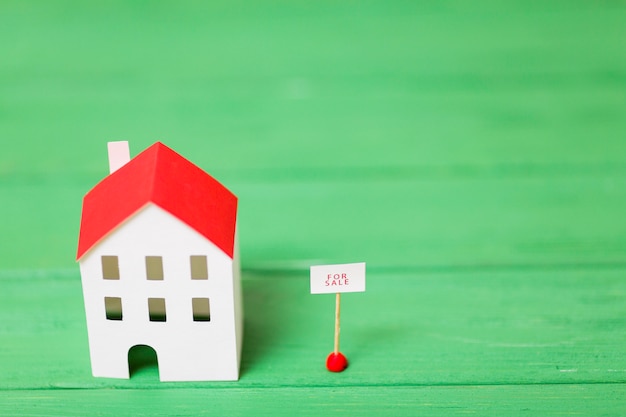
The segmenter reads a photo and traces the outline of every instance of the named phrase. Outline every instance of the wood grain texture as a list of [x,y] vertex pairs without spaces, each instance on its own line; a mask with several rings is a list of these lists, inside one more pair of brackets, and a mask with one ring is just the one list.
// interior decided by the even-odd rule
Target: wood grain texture
[[[306,271],[288,274],[244,272],[244,295],[246,308],[245,341],[241,380],[237,383],[159,383],[155,367],[146,369],[130,380],[93,379],[90,372],[79,278],[77,274],[46,276],[36,279],[2,279],[5,290],[1,296],[3,333],[8,335],[0,359],[4,366],[1,389],[90,388],[121,388],[232,387],[399,386],[588,383],[626,382],[626,359],[619,348],[626,343],[624,328],[626,314],[624,269],[579,271],[523,272],[518,271],[402,274],[373,270],[368,271],[368,292],[343,296],[342,334],[343,350],[351,362],[350,369],[339,375],[328,373],[323,363],[333,347],[334,296],[309,296]],[[33,356],[35,346],[46,354]]]
[[[363,2],[208,2],[189,0],[174,4],[116,1],[101,3],[6,1],[0,3],[0,348],[0,415],[66,416],[89,415],[461,415],[620,415],[625,413],[626,361],[626,66],[626,6],[620,2]],[[78,268],[74,261],[82,196],[107,173],[107,140],[130,140],[131,156],[159,139],[217,177],[239,196],[245,320],[242,377],[238,383],[159,383],[156,367],[141,367],[131,380],[94,379],[90,374],[86,330]],[[324,369],[324,358],[332,350],[334,297],[308,294],[308,266],[315,263],[368,262],[368,292],[342,296],[342,349],[352,364],[343,374],[331,374]]]
[[167,390],[137,389],[111,391],[102,389],[73,391],[61,390],[0,392],[0,411],[5,415],[26,415],[36,417],[56,415],[71,417],[84,415],[86,411],[95,417],[116,415],[149,416],[212,416],[224,413],[234,416],[263,416],[286,415],[318,416],[322,413],[329,416],[361,415],[366,416],[392,415],[397,416],[427,415],[432,416],[449,416],[553,415],[608,416],[621,415],[626,404],[624,384],[584,385],[560,385],[429,387],[397,387],[392,390],[377,387],[307,388],[288,387],[284,388],[225,388],[203,389],[184,388]]

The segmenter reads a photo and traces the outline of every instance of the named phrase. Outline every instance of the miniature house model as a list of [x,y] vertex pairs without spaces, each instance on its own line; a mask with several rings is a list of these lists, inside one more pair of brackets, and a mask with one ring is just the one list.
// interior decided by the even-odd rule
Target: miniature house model
[[236,226],[237,221],[237,198],[214,178],[163,144],[155,143],[130,161],[127,142],[111,142],[109,146],[109,162],[112,172],[84,196],[77,256],[81,272],[93,375],[99,377],[129,378],[129,352],[134,346],[147,345],[156,351],[160,381],[238,380],[242,345],[242,310]]

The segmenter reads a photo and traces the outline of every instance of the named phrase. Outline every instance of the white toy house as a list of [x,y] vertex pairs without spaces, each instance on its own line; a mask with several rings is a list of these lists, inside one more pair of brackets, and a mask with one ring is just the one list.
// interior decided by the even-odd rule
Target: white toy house
[[157,142],[129,161],[127,142],[111,142],[109,148],[111,173],[86,194],[83,205],[77,256],[81,273],[93,376],[101,377],[129,378],[129,350],[135,346],[148,345],[156,351],[161,381],[238,380],[242,344],[242,311],[237,236],[237,198],[214,178],[163,144]]

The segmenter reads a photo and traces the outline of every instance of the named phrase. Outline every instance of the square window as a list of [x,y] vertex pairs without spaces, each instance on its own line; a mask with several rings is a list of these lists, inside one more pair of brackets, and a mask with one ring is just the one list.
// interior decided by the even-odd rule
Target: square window
[[150,321],[162,322],[166,322],[166,313],[165,298],[148,298],[149,318]]
[[105,297],[105,302],[106,320],[122,320],[122,305],[120,297]]
[[191,255],[190,258],[191,275],[191,279],[196,280],[208,280],[208,275],[207,256],[201,255]]
[[101,256],[101,262],[103,279],[108,280],[120,280],[118,257],[116,256]]
[[148,280],[164,280],[162,257],[160,256],[145,256],[146,270],[146,276]]
[[192,298],[193,317],[193,321],[210,321],[210,304],[208,298]]

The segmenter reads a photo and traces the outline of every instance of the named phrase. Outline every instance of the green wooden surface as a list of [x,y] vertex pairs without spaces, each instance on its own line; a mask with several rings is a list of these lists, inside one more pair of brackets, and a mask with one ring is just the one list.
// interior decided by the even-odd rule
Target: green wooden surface
[[[626,414],[626,105],[626,2],[346,2],[179,2],[175,4],[127,1],[101,3],[1,1],[0,6],[0,394],[0,415],[181,415],[602,415]],[[156,367],[140,368],[130,381],[91,378],[79,273],[74,260],[82,195],[107,173],[106,140],[130,140],[133,154],[160,139],[217,177],[240,197],[240,230],[246,317],[242,377],[237,383],[159,383]],[[343,297],[342,348],[352,364],[343,374],[329,374],[322,364],[332,345],[334,296],[308,295],[308,266],[317,263],[368,261],[368,291]]]

